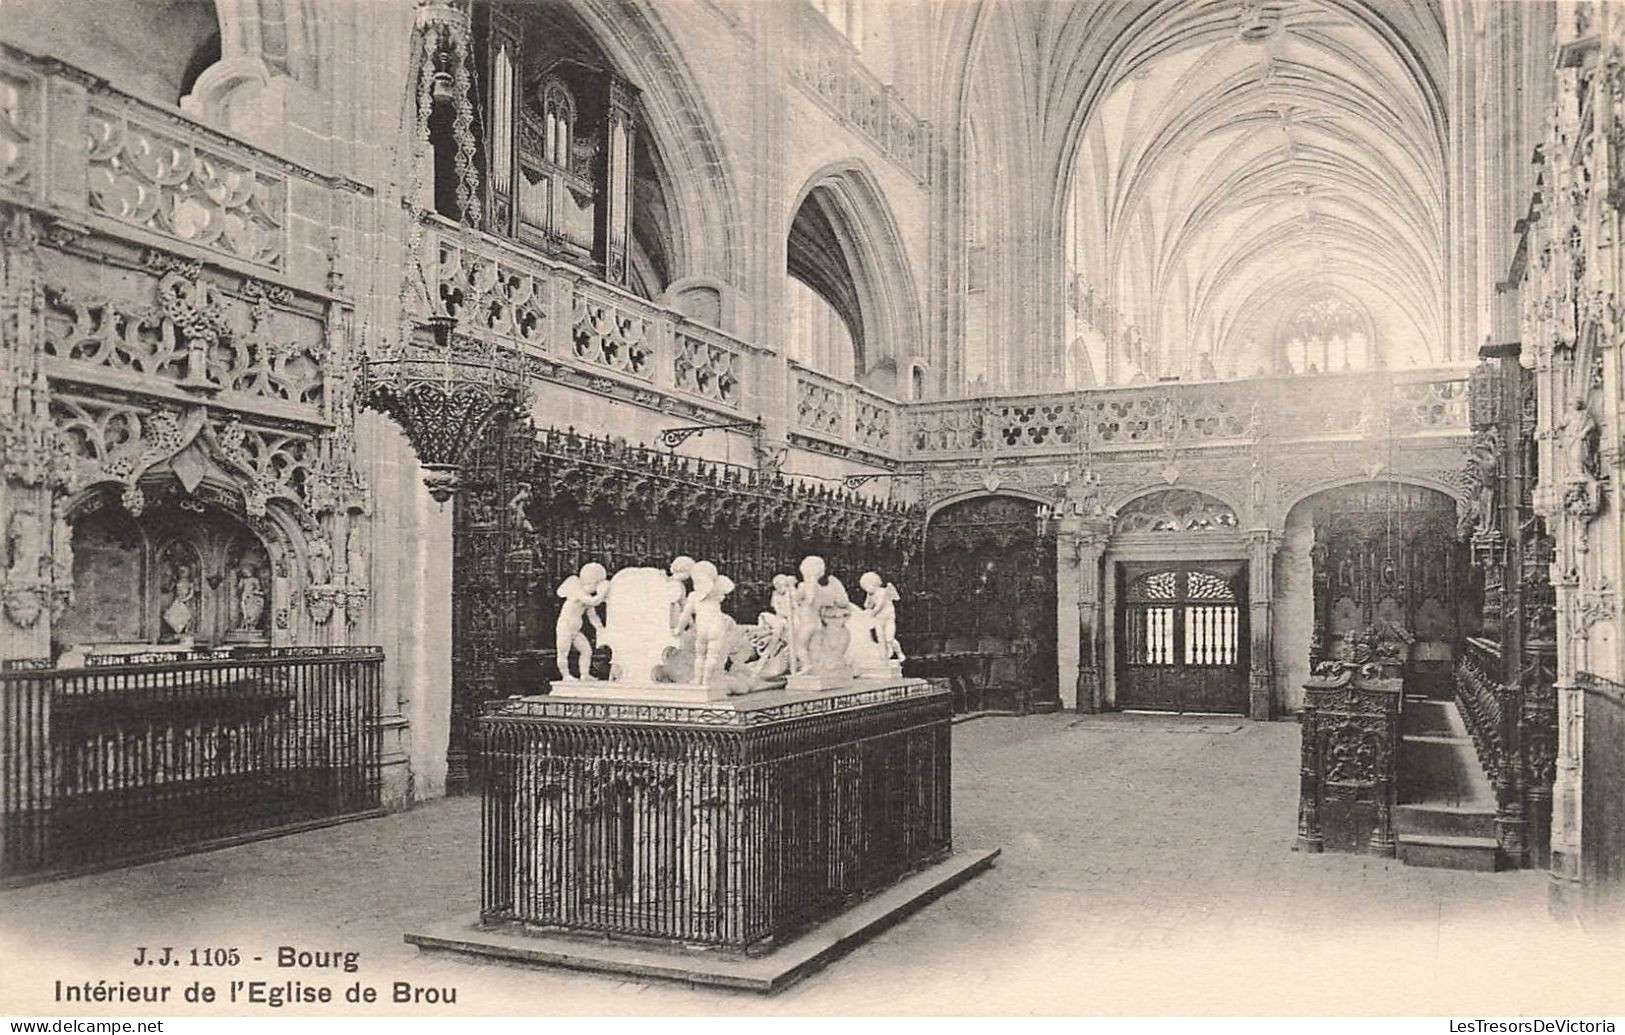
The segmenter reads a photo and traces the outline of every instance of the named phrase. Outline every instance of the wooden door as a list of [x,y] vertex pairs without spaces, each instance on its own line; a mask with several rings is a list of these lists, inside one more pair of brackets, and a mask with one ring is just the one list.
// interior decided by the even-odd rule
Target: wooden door
[[1118,564],[1116,704],[1119,708],[1182,712],[1246,713],[1248,708],[1247,613],[1245,595],[1246,565],[1238,561],[1179,564]]

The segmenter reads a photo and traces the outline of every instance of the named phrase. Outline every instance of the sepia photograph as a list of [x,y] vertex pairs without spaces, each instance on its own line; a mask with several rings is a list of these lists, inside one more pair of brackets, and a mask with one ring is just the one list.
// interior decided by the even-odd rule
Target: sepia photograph
[[0,1014],[12,1032],[240,1031],[250,1017],[378,1030],[468,1016],[534,1033],[538,1018],[1084,1017],[1132,1034],[1247,1017],[1284,1034],[1304,1018],[1407,1018],[1406,1032],[1615,1032],[1625,1006],[1625,0],[0,0]]

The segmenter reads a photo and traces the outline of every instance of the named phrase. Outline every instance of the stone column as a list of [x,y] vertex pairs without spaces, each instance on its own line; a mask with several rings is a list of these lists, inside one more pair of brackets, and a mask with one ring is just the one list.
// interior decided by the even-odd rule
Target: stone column
[[1109,518],[1068,516],[1062,520],[1057,539],[1058,675],[1063,707],[1087,713],[1099,712],[1102,706],[1105,659],[1109,645],[1104,642],[1105,628],[1103,609],[1102,559],[1111,531]]
[[1284,534],[1275,529],[1261,528],[1250,530],[1247,535],[1249,550],[1249,716],[1256,721],[1274,719],[1276,700],[1273,655],[1273,564]]

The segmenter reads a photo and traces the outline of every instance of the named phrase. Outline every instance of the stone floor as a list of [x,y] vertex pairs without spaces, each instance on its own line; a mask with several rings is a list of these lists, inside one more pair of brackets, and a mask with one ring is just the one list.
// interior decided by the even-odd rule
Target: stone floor
[[[1297,730],[1293,724],[1147,716],[1080,717],[1063,715],[982,719],[955,727],[955,832],[960,844],[1004,847],[996,867],[776,998],[424,956],[402,942],[402,932],[477,910],[478,804],[466,799],[436,802],[407,813],[116,872],[0,893],[0,1014],[185,1013],[187,1006],[68,1008],[52,1001],[52,980],[152,980],[129,963],[136,946],[235,946],[270,959],[279,945],[359,950],[360,973],[263,971],[268,976],[344,987],[358,979],[385,989],[395,980],[458,990],[454,1007],[378,1007],[377,1012],[524,1014],[831,1014],[1411,1014],[1572,1016],[1625,1013],[1619,934],[1583,930],[1547,918],[1547,877],[1534,871],[1488,874],[1416,869],[1365,856],[1294,854]],[[174,971],[179,985],[197,975],[221,985],[245,972]]]

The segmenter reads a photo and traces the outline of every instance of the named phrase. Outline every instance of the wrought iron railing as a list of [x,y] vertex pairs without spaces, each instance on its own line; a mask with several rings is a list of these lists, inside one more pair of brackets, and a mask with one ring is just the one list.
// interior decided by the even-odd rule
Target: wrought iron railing
[[0,675],[0,878],[30,877],[123,863],[320,820],[370,812],[380,805],[381,650],[375,647],[283,648],[246,649],[64,668],[10,661]]
[[874,702],[828,698],[793,706],[795,714],[709,712],[642,706],[649,715],[620,717],[614,707],[540,699],[511,706],[533,714],[496,714],[482,719],[480,747],[484,775],[482,917],[488,922],[512,921],[574,930],[740,948],[791,932],[933,860],[951,848],[950,696],[942,689],[918,687],[872,691]]

